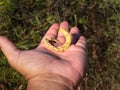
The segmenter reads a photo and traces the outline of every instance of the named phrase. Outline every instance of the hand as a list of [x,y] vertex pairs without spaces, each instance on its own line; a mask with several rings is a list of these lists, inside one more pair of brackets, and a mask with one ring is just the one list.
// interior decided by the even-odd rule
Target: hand
[[[79,37],[79,30],[77,27],[73,27],[69,32],[69,26],[68,22],[65,21],[60,24],[60,25],[56,23],[51,26],[43,38],[41,42],[38,46],[37,48],[30,50],[23,51],[18,49],[10,40],[5,37],[1,36],[0,37],[0,45],[1,49],[7,58],[10,65],[19,72],[27,79],[25,80],[30,80],[30,79],[43,74],[46,73],[51,73],[55,74],[60,75],[70,80],[75,85],[76,85],[80,82],[84,75],[86,71],[87,61],[86,50],[85,52],[86,46],[86,42],[84,37]],[[59,45],[63,44],[65,41],[64,35],[63,37],[62,34],[57,31],[59,28],[63,28],[67,30],[72,36],[73,37],[71,46],[66,50],[63,52],[56,52],[51,50],[45,46],[43,40],[48,37],[51,37],[59,39],[60,41]]]

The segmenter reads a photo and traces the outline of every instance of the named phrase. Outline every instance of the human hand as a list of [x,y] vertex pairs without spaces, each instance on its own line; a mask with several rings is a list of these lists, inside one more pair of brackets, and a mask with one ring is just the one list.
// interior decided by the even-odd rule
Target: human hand
[[[65,21],[60,24],[60,25],[56,23],[51,26],[43,38],[41,42],[38,46],[37,48],[30,50],[23,51],[18,49],[13,43],[6,38],[2,36],[0,36],[0,45],[1,49],[7,58],[10,65],[24,76],[26,79],[27,80],[33,79],[40,76],[41,75],[49,73],[56,74],[68,79],[69,80],[74,84],[74,86],[78,85],[79,81],[80,82],[84,75],[86,71],[87,61],[87,57],[85,49],[86,49],[86,42],[84,37],[79,37],[79,30],[77,27],[73,27],[69,32],[69,26],[68,22]],[[57,31],[59,28],[63,28],[67,30],[72,36],[73,37],[71,46],[66,50],[63,52],[56,52],[51,50],[44,45],[44,39],[49,37],[56,38],[61,42],[57,44],[59,45],[58,46],[63,44],[65,41],[65,39],[63,35]]]

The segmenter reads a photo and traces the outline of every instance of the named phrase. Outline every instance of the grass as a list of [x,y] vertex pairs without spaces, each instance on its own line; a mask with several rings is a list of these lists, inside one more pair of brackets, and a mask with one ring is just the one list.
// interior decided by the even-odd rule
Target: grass
[[[79,88],[81,90],[119,90],[120,88],[120,41],[120,0],[65,0],[50,0],[52,1],[46,0],[43,1],[41,0],[0,0],[0,35],[3,35],[8,37],[15,43],[18,48],[25,50],[30,49],[36,47],[49,27],[49,26],[55,22],[60,22],[64,20],[66,20],[70,23],[71,27],[74,26],[78,26],[82,35],[84,35],[87,39],[88,46],[87,53],[88,51],[89,62],[88,71]],[[2,53],[1,51],[0,54],[0,90],[24,90],[26,86],[26,82],[22,76],[20,74],[10,67],[6,59]]]

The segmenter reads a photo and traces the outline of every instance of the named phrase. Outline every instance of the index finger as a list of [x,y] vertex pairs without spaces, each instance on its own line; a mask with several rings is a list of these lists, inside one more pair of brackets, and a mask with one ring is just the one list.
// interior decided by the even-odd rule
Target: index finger
[[43,44],[45,38],[57,38],[58,33],[59,25],[58,23],[54,23],[49,29],[44,36],[39,46]]

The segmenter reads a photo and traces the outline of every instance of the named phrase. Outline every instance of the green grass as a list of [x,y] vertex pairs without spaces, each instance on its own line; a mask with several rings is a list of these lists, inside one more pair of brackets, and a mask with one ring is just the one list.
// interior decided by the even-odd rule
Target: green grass
[[[33,48],[35,48],[38,44],[51,24],[65,20],[69,21],[71,27],[74,26],[78,26],[82,35],[84,35],[87,39],[88,47],[87,49],[89,60],[88,72],[80,85],[81,90],[119,90],[120,88],[120,33],[120,0],[50,0],[0,0],[0,35],[3,35],[8,37],[15,43],[18,48],[25,50]],[[24,90],[26,86],[26,82],[22,76],[20,74],[10,67],[6,59],[2,53],[1,51],[0,54],[0,90]]]

